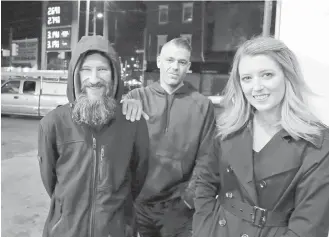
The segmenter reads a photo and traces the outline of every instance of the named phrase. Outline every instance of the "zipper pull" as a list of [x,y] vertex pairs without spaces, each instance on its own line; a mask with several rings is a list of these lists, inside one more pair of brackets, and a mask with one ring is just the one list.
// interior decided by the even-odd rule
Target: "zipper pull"
[[99,181],[102,181],[103,177],[103,166],[104,150],[104,145],[102,145],[101,148],[100,164],[99,167]]
[[93,136],[93,148],[95,151],[96,147],[96,140]]

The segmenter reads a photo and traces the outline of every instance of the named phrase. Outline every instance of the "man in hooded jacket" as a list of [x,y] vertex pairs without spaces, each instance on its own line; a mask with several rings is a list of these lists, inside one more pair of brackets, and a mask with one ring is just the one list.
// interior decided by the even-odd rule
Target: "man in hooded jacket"
[[192,49],[189,41],[184,38],[174,38],[163,45],[157,60],[160,76],[158,81],[146,87],[133,90],[128,93],[123,101],[123,112],[129,120],[133,121],[140,118],[141,114],[146,118],[149,131],[150,143],[149,170],[146,181],[135,205],[138,232],[141,237],[187,237],[192,236],[192,222],[194,210],[195,184],[199,174],[205,167],[204,159],[207,155],[215,130],[215,121],[214,108],[212,102],[193,88],[191,84],[184,80],[191,65],[190,61]]
[[137,197],[144,183],[148,168],[148,130],[145,121],[141,120],[133,123],[125,119],[121,112],[120,104],[123,88],[123,84],[120,78],[120,66],[116,53],[107,40],[100,36],[85,36],[79,41],[70,61],[67,90],[67,95],[70,103],[56,109],[47,114],[40,122],[38,141],[38,155],[42,180],[46,190],[51,198],[50,210],[44,228],[43,237],[51,237],[126,237],[126,226],[130,220],[125,215],[125,200],[129,198],[133,200]]

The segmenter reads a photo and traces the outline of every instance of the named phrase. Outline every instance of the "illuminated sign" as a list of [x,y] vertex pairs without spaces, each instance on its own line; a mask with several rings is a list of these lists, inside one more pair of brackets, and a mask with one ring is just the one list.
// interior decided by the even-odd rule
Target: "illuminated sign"
[[30,64],[32,68],[33,66],[37,65],[38,59],[38,39],[36,38],[30,38],[32,39],[14,40],[12,42],[18,45],[18,55],[12,57],[12,63],[16,64],[14,63],[21,64],[19,63]]
[[67,50],[71,48],[71,27],[66,27],[64,28],[53,28],[47,29],[47,42],[46,49],[49,50]]
[[71,34],[71,27],[67,27],[63,28],[59,28],[49,29],[47,31],[47,39],[53,39],[66,38],[70,38]]
[[70,2],[65,2],[63,3],[52,3],[47,7],[46,18],[46,22],[47,26],[62,26],[71,25],[72,19],[72,3]]

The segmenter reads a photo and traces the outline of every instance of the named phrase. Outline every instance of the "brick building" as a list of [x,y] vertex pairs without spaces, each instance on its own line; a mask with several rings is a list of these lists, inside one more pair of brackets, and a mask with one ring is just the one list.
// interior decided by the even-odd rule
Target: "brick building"
[[[146,35],[145,39],[147,68],[147,72],[157,72],[156,58],[159,53],[161,48],[165,43],[173,38],[181,36],[186,37],[190,40],[192,48],[191,61],[192,62],[191,69],[192,73],[188,75],[188,79],[204,94],[216,94],[220,92],[226,83],[227,77],[237,45],[255,35],[261,34],[263,29],[264,1],[151,1],[145,3],[147,8]],[[272,14],[272,21],[271,32],[274,32],[275,14]],[[275,13],[275,4],[271,11]]]

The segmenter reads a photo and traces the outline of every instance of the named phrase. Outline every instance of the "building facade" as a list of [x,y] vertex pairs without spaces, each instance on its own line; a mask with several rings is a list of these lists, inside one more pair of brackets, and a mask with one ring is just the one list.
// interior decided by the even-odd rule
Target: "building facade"
[[[144,2],[147,6],[147,20],[146,27],[147,31],[146,44],[147,51],[146,58],[148,62],[148,71],[156,70],[156,58],[160,51],[162,45],[173,38],[181,36],[190,39],[193,51],[191,56],[192,66],[192,72],[212,71],[219,73],[227,73],[236,48],[240,43],[253,36],[261,34],[263,29],[264,1],[161,1],[157,2]],[[271,31],[274,32],[274,24]]]
[[198,62],[202,61],[201,55],[202,47],[202,22],[201,18],[202,8],[202,2],[198,1],[194,2],[168,1],[151,1],[145,3],[147,7],[146,38],[146,59],[148,63],[148,68],[153,71],[156,67],[156,58],[164,44],[174,38],[182,36],[187,38],[190,40],[193,50],[191,57],[191,62]]
[[189,39],[192,47],[191,62],[191,73],[188,73],[186,80],[192,83],[193,86],[205,95],[217,95],[221,93],[227,82],[230,69],[234,54],[238,45],[251,37],[262,34],[264,27],[270,28],[269,33],[274,34],[275,24],[276,1],[273,1],[270,10],[270,20],[268,25],[264,25],[264,1],[157,1],[144,2],[147,7],[145,44],[147,67],[145,78],[146,84],[150,83],[158,78],[158,69],[156,63],[156,58],[164,44],[174,38],[181,36]]

